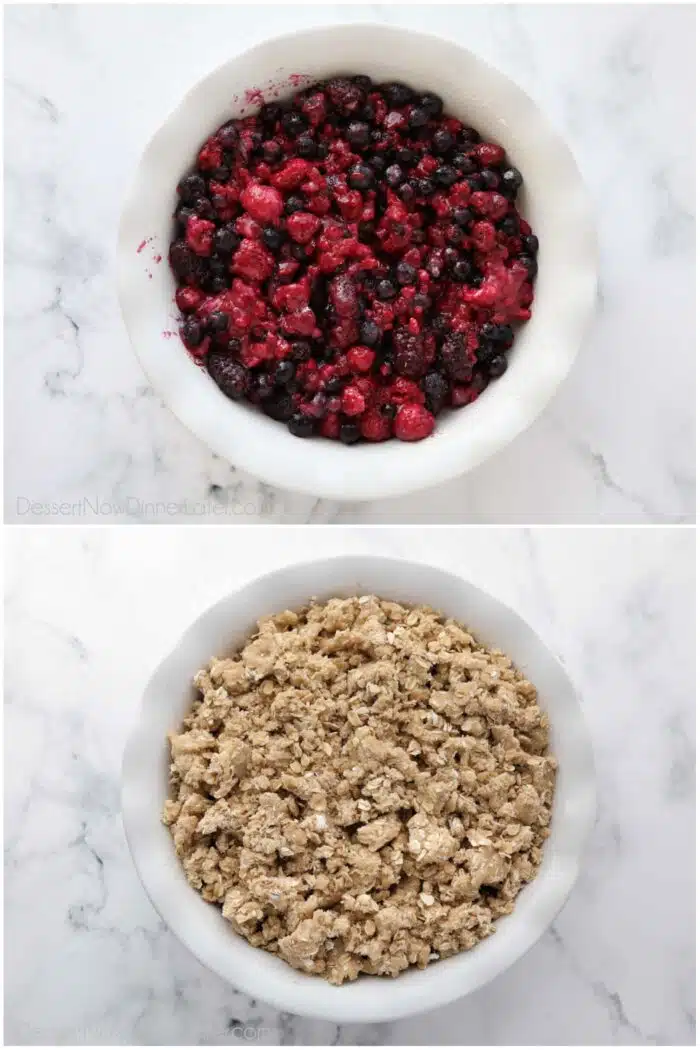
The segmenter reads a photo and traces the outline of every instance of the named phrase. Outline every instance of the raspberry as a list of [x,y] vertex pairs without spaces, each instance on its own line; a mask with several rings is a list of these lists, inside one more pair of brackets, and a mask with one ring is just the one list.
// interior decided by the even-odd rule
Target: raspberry
[[198,155],[197,166],[202,170],[212,170],[217,168],[221,165],[222,157],[222,149],[220,145],[211,139],[202,147]]
[[435,417],[421,405],[407,404],[399,408],[394,421],[394,435],[402,441],[416,441],[427,437],[433,432],[435,424]]
[[289,235],[295,242],[302,244],[307,244],[312,240],[320,225],[319,218],[307,212],[297,212],[286,219],[286,228]]
[[366,440],[376,442],[386,440],[390,438],[392,434],[391,421],[375,409],[371,409],[363,414],[359,421],[360,431],[362,435]]
[[283,168],[271,177],[271,182],[272,186],[281,191],[287,191],[295,188],[301,185],[307,178],[310,167],[308,162],[300,158],[296,158],[287,162]]
[[372,368],[376,355],[370,348],[363,346],[355,346],[348,350],[347,355],[347,360],[350,367],[353,372],[368,372]]
[[213,222],[193,216],[187,220],[186,234],[185,238],[188,246],[199,256],[208,256],[212,254],[213,238],[216,227]]
[[197,309],[204,299],[204,293],[201,289],[189,286],[184,286],[179,288],[176,294],[176,303],[179,309],[184,313],[192,312]]
[[284,209],[284,203],[279,191],[272,186],[266,186],[256,183],[250,183],[240,195],[241,204],[252,218],[263,225],[273,224],[280,218]]
[[234,256],[233,271],[242,277],[255,281],[261,281],[270,276],[274,268],[274,260],[271,254],[257,242],[245,239]]
[[356,416],[361,414],[365,411],[366,405],[365,399],[357,388],[352,385],[348,385],[344,390],[341,397],[341,408],[343,413],[348,416]]

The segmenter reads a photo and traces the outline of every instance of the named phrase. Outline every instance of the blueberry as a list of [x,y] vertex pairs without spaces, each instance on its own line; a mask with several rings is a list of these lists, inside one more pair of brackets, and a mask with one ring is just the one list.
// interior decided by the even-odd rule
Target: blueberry
[[436,131],[433,137],[433,146],[436,152],[440,154],[448,152],[454,144],[454,137],[449,130],[441,128]]
[[409,110],[408,117],[408,123],[410,128],[419,128],[424,126],[430,121],[430,115],[426,109],[418,106],[414,106]]
[[309,159],[310,158],[315,158],[317,153],[317,146],[310,134],[305,132],[298,137],[296,144],[296,153],[301,157]]
[[313,419],[301,413],[296,413],[289,419],[288,426],[289,431],[294,437],[307,438],[313,435],[314,429],[314,424]]
[[514,339],[513,330],[511,326],[506,324],[485,323],[481,328],[479,333],[481,354],[479,359],[488,359],[498,353],[511,347]]
[[377,175],[381,175],[384,171],[387,163],[387,159],[385,155],[381,153],[378,153],[368,159],[367,163],[372,170]]
[[539,241],[536,235],[532,234],[523,237],[523,246],[529,255],[533,256],[537,255],[539,248]]
[[374,174],[371,168],[363,164],[359,164],[352,167],[348,173],[347,182],[350,187],[355,190],[367,190],[374,184]]
[[370,129],[368,124],[361,121],[353,121],[348,126],[346,134],[346,138],[349,144],[355,148],[362,149],[366,147],[369,143],[370,137]]
[[296,369],[294,363],[289,360],[282,360],[276,367],[274,374],[275,383],[284,386],[288,384],[295,376]]
[[181,326],[180,331],[181,337],[186,346],[190,348],[195,348],[201,343],[203,336],[203,329],[201,324],[197,321],[190,318]]
[[316,143],[316,160],[324,160],[328,155],[328,147],[323,143]]
[[443,165],[435,171],[435,179],[438,184],[447,187],[451,186],[458,180],[459,175],[456,169],[449,165]]
[[443,101],[439,96],[431,92],[427,92],[419,97],[419,104],[421,108],[425,110],[430,118],[436,118],[441,115],[443,108]]
[[385,174],[385,182],[392,188],[398,187],[403,179],[403,172],[401,168],[398,164],[393,164],[387,168]]
[[294,403],[292,397],[287,393],[279,393],[281,394],[271,396],[265,399],[262,404],[263,411],[272,418],[281,422],[286,422],[291,419],[294,414]]
[[241,399],[248,391],[250,384],[250,373],[225,350],[221,351],[214,349],[207,355],[207,368],[211,376],[225,395],[235,400]]
[[487,366],[488,374],[491,378],[498,378],[504,374],[508,366],[507,358],[503,354],[499,354],[491,359]]
[[463,228],[469,227],[468,226],[475,221],[475,215],[469,208],[463,207],[459,207],[454,210],[452,217],[457,225]]
[[340,394],[345,384],[343,377],[335,376],[325,382],[324,389],[325,393],[330,396],[334,396]]
[[283,114],[282,119],[282,126],[287,135],[293,138],[297,138],[306,130],[307,126],[306,121],[302,115],[294,111],[288,111]]
[[509,214],[497,223],[497,228],[507,237],[517,236],[520,228],[517,216]]
[[263,158],[266,163],[271,164],[275,164],[281,160],[283,153],[282,149],[279,143],[273,140],[267,140],[263,146]]
[[222,147],[227,150],[234,149],[238,142],[239,136],[239,131],[234,121],[230,121],[223,125],[219,130],[217,137]]
[[501,185],[499,176],[497,172],[491,169],[483,169],[481,173],[484,186],[485,189],[489,191],[498,191]]
[[381,338],[381,331],[376,323],[369,319],[364,319],[360,326],[360,343],[371,348],[375,347]]
[[500,188],[503,195],[510,198],[514,198],[517,194],[523,183],[523,178],[520,172],[515,168],[510,167],[501,173],[501,184]]
[[263,227],[261,238],[267,248],[276,253],[282,245],[284,238],[283,232],[273,226]]
[[394,282],[390,279],[386,278],[379,281],[376,289],[378,298],[382,300],[389,300],[394,298],[397,294],[397,288]]
[[472,191],[481,191],[487,188],[486,187],[481,173],[478,172],[473,174],[468,175],[466,180],[468,185]]
[[425,310],[432,308],[432,301],[431,297],[424,293],[419,293],[414,296],[413,302],[415,306]]
[[417,276],[417,271],[413,266],[404,261],[400,261],[396,268],[396,279],[400,285],[409,285],[413,284]]
[[385,417],[390,419],[394,419],[396,415],[397,411],[397,406],[392,403],[384,403],[380,409],[381,415]]
[[229,167],[221,165],[211,170],[210,177],[213,181],[220,183],[226,183],[230,178],[233,170]]
[[209,330],[213,333],[223,332],[228,328],[229,318],[225,312],[221,311],[217,311],[210,314],[207,320]]
[[391,108],[400,108],[408,104],[414,98],[414,93],[411,88],[401,83],[396,82],[380,85],[380,91]]
[[445,405],[449,394],[449,384],[443,375],[438,372],[430,372],[425,377],[423,381],[423,388],[426,395],[426,406],[433,415],[437,415]]
[[192,173],[183,177],[178,184],[177,189],[180,196],[184,201],[190,202],[206,194],[207,187],[204,179],[199,175]]
[[220,294],[228,288],[228,281],[222,276],[212,276],[207,282],[207,290],[211,291],[214,294]]
[[531,280],[535,278],[538,272],[538,266],[537,259],[532,256],[523,254],[518,256],[518,261],[526,267],[528,276]]
[[343,423],[340,427],[340,431],[339,435],[341,442],[348,445],[353,444],[359,441],[361,435],[359,426],[353,423]]
[[217,254],[228,255],[232,253],[240,245],[241,239],[234,229],[233,224],[221,226],[216,232],[214,236],[214,249]]
[[473,267],[468,261],[461,259],[452,265],[451,275],[456,282],[463,283],[467,283],[473,275]]
[[306,206],[304,199],[298,196],[292,195],[287,198],[285,206],[285,211],[288,215],[301,210],[305,210]]
[[460,172],[467,175],[476,173],[478,167],[475,161],[465,153],[456,153],[452,160],[452,165]]
[[433,179],[429,178],[421,178],[417,180],[417,191],[423,196],[430,196],[436,191],[436,185]]

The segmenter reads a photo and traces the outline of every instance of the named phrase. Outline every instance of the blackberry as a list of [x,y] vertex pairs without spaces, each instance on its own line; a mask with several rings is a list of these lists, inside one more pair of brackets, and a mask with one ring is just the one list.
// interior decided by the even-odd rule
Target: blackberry
[[231,399],[238,400],[246,396],[250,386],[250,373],[226,351],[222,352],[215,349],[208,354],[207,361],[207,368],[209,373],[223,393]]
[[190,173],[182,178],[178,184],[177,189],[178,193],[183,200],[187,202],[191,202],[205,195],[207,191],[207,186],[203,177],[194,173]]

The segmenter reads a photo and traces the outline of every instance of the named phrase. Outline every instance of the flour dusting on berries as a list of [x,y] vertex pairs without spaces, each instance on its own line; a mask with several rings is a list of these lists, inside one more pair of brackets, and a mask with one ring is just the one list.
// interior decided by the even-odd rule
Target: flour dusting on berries
[[264,102],[261,90],[246,92],[246,104],[260,107],[253,116],[228,121],[202,144],[192,169],[179,181],[175,236],[168,257],[178,284],[176,303],[182,315],[180,334],[186,348],[228,397],[250,401],[298,437],[320,436],[346,443],[421,440],[433,433],[439,414],[470,404],[506,371],[517,325],[530,319],[539,242],[514,203],[524,180],[498,143],[484,142],[477,131],[445,113],[439,96],[394,82],[377,85],[360,74],[311,85],[288,99]]

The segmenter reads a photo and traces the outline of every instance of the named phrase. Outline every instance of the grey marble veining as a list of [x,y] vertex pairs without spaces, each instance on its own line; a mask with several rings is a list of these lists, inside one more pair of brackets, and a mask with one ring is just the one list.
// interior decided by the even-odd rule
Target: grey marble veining
[[[694,488],[694,8],[672,5],[398,6],[377,4],[285,7],[225,6],[14,6],[5,12],[6,88],[5,390],[6,414],[5,520],[18,522],[151,521],[283,522],[672,522],[693,520]],[[566,383],[540,419],[510,447],[467,476],[410,497],[350,505],[270,489],[213,455],[175,419],[148,385],[129,347],[116,302],[112,259],[121,199],[144,143],[165,114],[196,79],[237,50],[275,29],[368,18],[432,29],[465,43],[522,84],[567,138],[595,199],[601,240],[601,295],[598,321]]]
[[[200,530],[124,529],[11,530],[8,537],[5,745],[5,1042],[23,1045],[691,1045],[694,1040],[694,537],[692,529],[556,530],[492,530],[355,529],[351,531],[295,529],[208,530],[204,544]],[[204,969],[170,934],[152,908],[131,864],[118,813],[121,753],[148,675],[177,637],[202,610],[249,577],[290,561],[342,551],[414,557],[459,571],[523,614],[562,660],[578,688],[594,741],[599,791],[598,819],[578,883],[554,925],[523,959],[485,988],[443,1009],[393,1024],[339,1026],[284,1014],[241,994]]]

